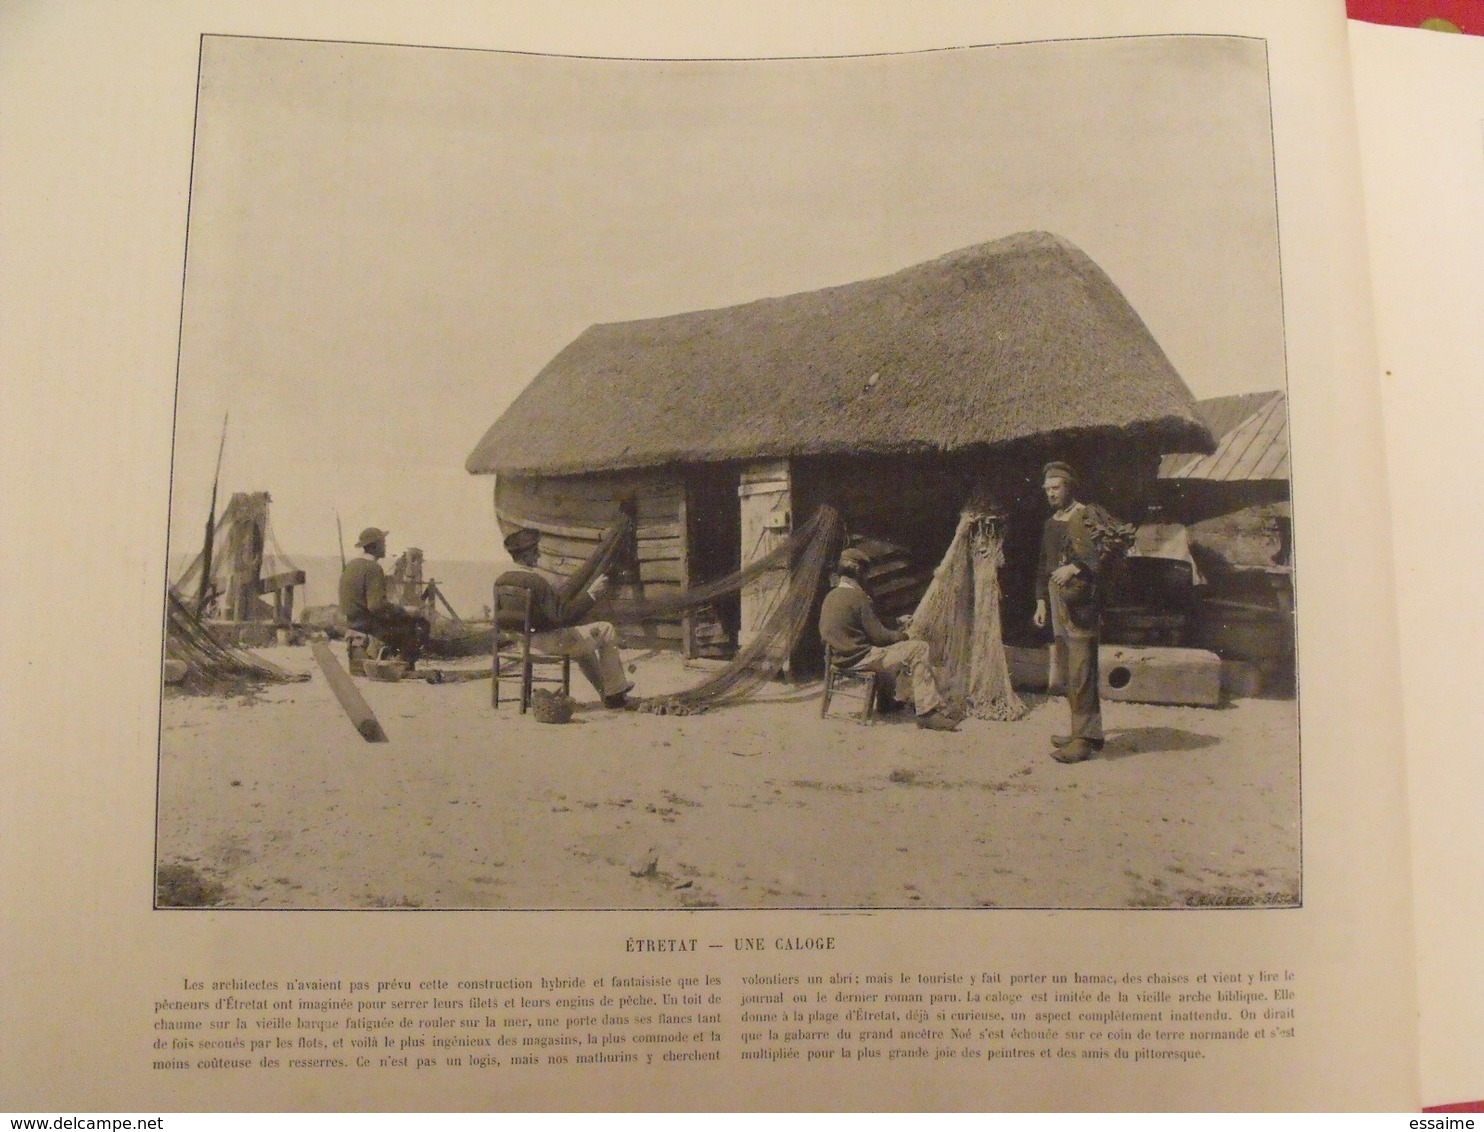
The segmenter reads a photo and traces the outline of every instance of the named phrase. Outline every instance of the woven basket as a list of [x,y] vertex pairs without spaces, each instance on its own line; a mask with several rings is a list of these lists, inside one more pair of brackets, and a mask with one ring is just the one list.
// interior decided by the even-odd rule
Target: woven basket
[[537,721],[544,723],[567,723],[572,719],[575,702],[570,696],[544,689],[537,689],[532,692],[531,703],[531,711]]
[[407,670],[407,664],[398,657],[384,660],[364,660],[364,674],[372,680],[384,682],[400,682]]

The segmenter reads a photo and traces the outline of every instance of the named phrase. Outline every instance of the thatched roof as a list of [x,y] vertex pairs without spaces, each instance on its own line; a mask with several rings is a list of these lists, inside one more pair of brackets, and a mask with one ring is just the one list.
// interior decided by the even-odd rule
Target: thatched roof
[[589,328],[551,361],[485,435],[465,463],[470,473],[565,474],[665,464],[844,453],[881,454],[960,450],[1041,436],[1138,435],[1168,451],[1209,450],[1213,443],[1182,380],[1120,291],[1086,255],[1065,240],[1047,233],[1026,233],[959,251],[881,278],[726,308]]
[[1196,406],[1215,436],[1219,438],[1216,450],[1208,454],[1196,453],[1173,454],[1163,457],[1159,474],[1162,479],[1226,482],[1288,481],[1290,472],[1286,399],[1282,392],[1271,391],[1203,400]]

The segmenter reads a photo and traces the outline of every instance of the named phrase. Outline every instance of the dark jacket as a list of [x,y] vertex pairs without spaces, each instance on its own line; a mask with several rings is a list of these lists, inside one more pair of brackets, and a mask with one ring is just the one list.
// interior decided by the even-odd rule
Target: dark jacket
[[[581,592],[563,601],[549,581],[537,572],[527,569],[515,569],[501,574],[496,581],[497,586],[519,586],[531,592],[531,618],[533,630],[543,632],[576,625],[594,607],[595,601],[587,592]],[[521,628],[518,624],[502,624],[501,628]]]
[[387,608],[386,579],[380,563],[364,556],[346,563],[340,578],[338,592],[340,608],[350,626],[362,632],[372,622],[373,616]]
[[822,604],[819,625],[820,637],[831,648],[833,665],[838,668],[849,668],[860,662],[873,646],[884,647],[907,639],[907,634],[886,628],[879,620],[870,597],[860,588],[841,585],[831,590]]
[[1061,566],[1070,564],[1077,568],[1076,576],[1060,587],[1071,621],[1080,628],[1095,628],[1100,613],[1102,560],[1088,520],[1091,514],[1089,505],[1083,505],[1062,521],[1050,516],[1045,523],[1036,578],[1036,598],[1042,601],[1049,600],[1050,574]]

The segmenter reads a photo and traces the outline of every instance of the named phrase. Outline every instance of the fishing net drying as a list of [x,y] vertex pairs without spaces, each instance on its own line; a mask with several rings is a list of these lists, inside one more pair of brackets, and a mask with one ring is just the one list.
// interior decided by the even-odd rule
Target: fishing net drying
[[230,582],[234,567],[255,560],[259,578],[295,571],[299,568],[281,548],[269,520],[270,496],[265,492],[234,494],[218,519],[210,524],[211,534],[207,544],[171,586],[171,591],[203,617],[232,616]]
[[909,636],[930,642],[935,660],[941,661],[947,682],[975,718],[1004,721],[1018,720],[1027,709],[1013,690],[1002,639],[998,572],[1003,563],[1003,520],[983,498],[977,496],[964,506],[953,540],[940,563],[912,621]]
[[227,691],[258,684],[298,682],[309,678],[305,675],[288,673],[278,666],[243,650],[224,646],[214,638],[201,622],[174,593],[167,593],[166,656],[185,663],[187,671],[183,685],[187,690],[204,692]]
[[[842,538],[842,522],[836,509],[826,505],[777,547],[739,571],[666,598],[614,602],[612,618],[627,623],[672,616],[707,605],[724,595],[735,593],[770,572],[787,571],[787,583],[774,594],[760,631],[727,665],[688,690],[634,702],[637,710],[660,714],[696,714],[714,706],[743,699],[779,674],[800,640],[825,573]],[[563,598],[574,596],[625,555],[634,529],[632,518],[623,515],[574,574],[563,583],[559,591]]]
[[805,631],[818,590],[841,539],[843,528],[838,512],[826,505],[774,550],[742,570],[673,599],[643,604],[645,617],[700,606],[725,593],[737,591],[769,570],[788,569],[788,583],[775,593],[760,631],[726,666],[692,688],[673,694],[639,701],[638,710],[664,714],[694,714],[715,706],[743,699],[780,673]]

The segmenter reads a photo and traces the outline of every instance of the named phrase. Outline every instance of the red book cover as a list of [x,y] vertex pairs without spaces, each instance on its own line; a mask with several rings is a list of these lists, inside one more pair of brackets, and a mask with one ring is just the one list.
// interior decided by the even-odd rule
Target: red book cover
[[1425,26],[1434,30],[1453,31],[1476,35],[1484,34],[1484,0],[1347,0],[1347,13],[1350,18],[1370,22],[1417,28]]

